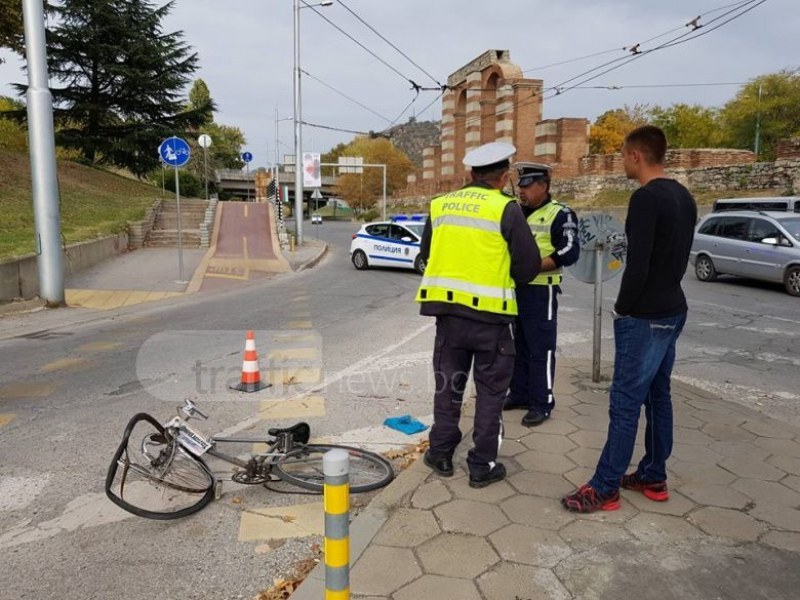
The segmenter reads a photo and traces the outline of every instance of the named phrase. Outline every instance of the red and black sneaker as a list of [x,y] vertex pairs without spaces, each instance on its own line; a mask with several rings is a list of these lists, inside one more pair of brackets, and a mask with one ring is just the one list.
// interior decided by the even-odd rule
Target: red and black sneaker
[[621,486],[626,489],[642,492],[648,499],[658,502],[662,502],[669,499],[669,493],[666,481],[648,482],[642,480],[637,471],[629,474],[624,475],[621,480]]
[[588,513],[594,512],[599,510],[612,511],[620,508],[620,495],[618,490],[605,494],[601,494],[588,484],[585,484],[571,494],[564,496],[561,500],[561,504],[568,510],[573,512]]

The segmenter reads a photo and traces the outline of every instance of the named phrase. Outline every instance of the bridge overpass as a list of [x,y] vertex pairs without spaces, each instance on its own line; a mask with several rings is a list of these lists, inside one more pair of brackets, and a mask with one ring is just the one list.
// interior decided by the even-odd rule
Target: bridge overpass
[[[256,187],[258,183],[264,187],[271,181],[269,171],[251,171],[248,178],[247,171],[235,169],[220,169],[215,172],[215,177],[218,189],[235,196],[240,199],[247,199],[248,195],[252,201],[256,198]],[[294,172],[280,172],[277,180],[288,197],[283,198],[294,206]],[[323,175],[320,192],[325,198],[334,196],[336,177],[329,175]],[[303,187],[304,203],[307,205],[314,191],[313,188]],[[265,176],[259,174],[266,174],[266,180],[258,181]]]

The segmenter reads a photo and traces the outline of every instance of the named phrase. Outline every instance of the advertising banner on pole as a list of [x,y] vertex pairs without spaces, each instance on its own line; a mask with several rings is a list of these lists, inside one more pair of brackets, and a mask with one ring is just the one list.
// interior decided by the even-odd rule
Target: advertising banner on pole
[[303,187],[318,188],[323,184],[321,182],[320,153],[303,152]]

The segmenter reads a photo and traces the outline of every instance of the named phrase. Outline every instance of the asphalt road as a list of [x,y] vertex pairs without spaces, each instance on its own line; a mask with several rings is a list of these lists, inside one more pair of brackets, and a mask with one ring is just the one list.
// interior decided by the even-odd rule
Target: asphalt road
[[[407,413],[429,419],[431,378],[428,366],[433,334],[433,321],[419,316],[412,299],[420,278],[412,272],[383,269],[358,272],[350,265],[347,251],[355,225],[327,222],[318,229],[307,223],[305,235],[330,241],[331,253],[314,269],[219,291],[106,313],[51,311],[0,322],[0,541],[5,566],[0,572],[0,598],[73,599],[100,598],[251,598],[306,555],[315,538],[278,537],[263,509],[286,506],[292,522],[294,507],[319,499],[226,484],[222,498],[192,518],[171,522],[148,522],[117,510],[105,498],[101,482],[128,417],[143,409],[166,421],[184,396],[196,398],[212,417],[197,425],[206,432],[256,430],[288,421],[253,418],[258,411],[291,397],[316,398],[304,406],[315,437],[385,449],[403,443],[402,436],[387,438],[380,426],[385,417]],[[692,314],[680,343],[676,377],[800,426],[797,340],[800,335],[799,303],[776,286],[738,281],[699,282],[689,273],[685,279]],[[579,358],[591,358],[592,287],[568,278],[561,298],[560,355]],[[246,329],[254,329],[263,368],[270,369],[276,386],[262,395],[240,396],[224,389],[239,373]],[[612,359],[609,318],[604,322],[603,358]],[[604,287],[607,310],[612,305],[618,279]]]

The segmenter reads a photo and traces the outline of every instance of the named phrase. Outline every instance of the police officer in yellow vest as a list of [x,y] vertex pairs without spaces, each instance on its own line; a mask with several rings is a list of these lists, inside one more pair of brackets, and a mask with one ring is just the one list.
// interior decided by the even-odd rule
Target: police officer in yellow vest
[[497,459],[502,433],[502,408],[513,371],[515,349],[513,328],[517,310],[515,287],[525,286],[539,272],[540,254],[520,206],[502,191],[510,179],[510,157],[516,152],[513,145],[494,142],[479,147],[467,154],[462,162],[472,170],[472,181],[462,189],[434,198],[423,234],[420,255],[427,263],[416,298],[421,303],[420,314],[436,317],[436,333],[433,362],[436,389],[434,395],[434,422],[429,435],[430,446],[424,457],[424,463],[441,476],[453,476],[453,454],[462,437],[459,425],[464,391],[472,367],[477,394],[473,436],[474,447],[468,452],[469,486],[479,488],[504,479],[507,470]]
[[522,408],[527,411],[522,420],[522,424],[529,427],[539,425],[547,420],[555,406],[553,391],[557,329],[558,294],[561,293],[562,269],[576,262],[579,256],[579,246],[577,238],[577,217],[570,208],[551,199],[550,192],[550,166],[534,163],[517,163],[515,167],[518,177],[519,194],[524,214],[537,242],[541,256],[541,272],[530,284],[517,289],[518,308],[515,369],[504,409]]

